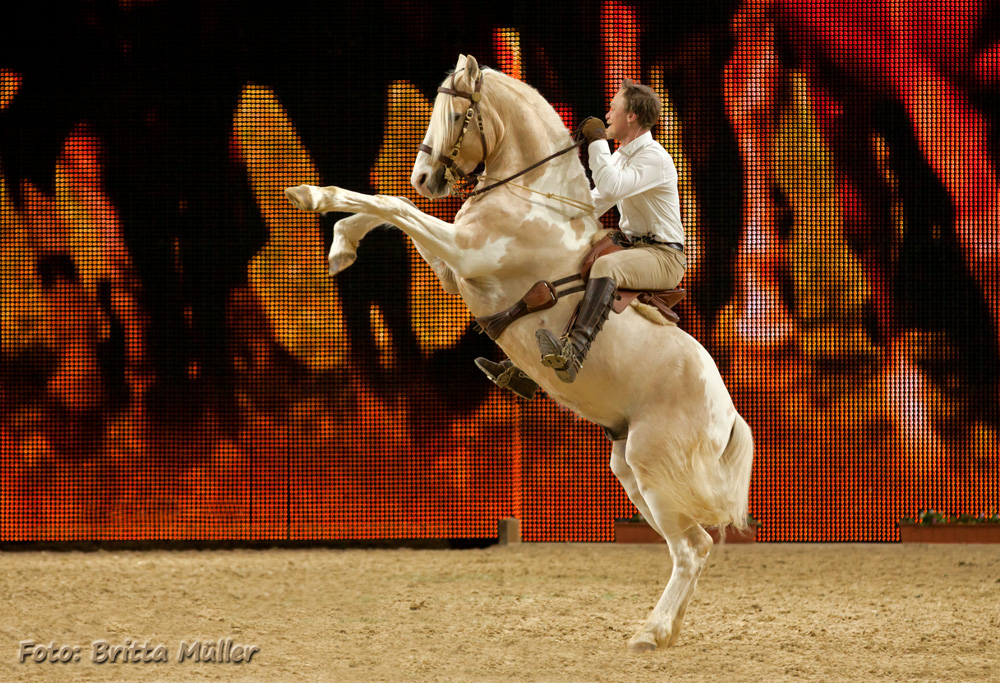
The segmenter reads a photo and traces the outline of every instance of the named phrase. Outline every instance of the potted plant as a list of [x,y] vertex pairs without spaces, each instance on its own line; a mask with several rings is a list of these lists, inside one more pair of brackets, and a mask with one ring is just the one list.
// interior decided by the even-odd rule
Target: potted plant
[[[663,538],[646,522],[642,515],[637,513],[630,518],[616,519],[614,524],[615,542],[620,543],[658,543],[663,542]],[[755,543],[757,532],[761,526],[760,522],[751,516],[748,517],[749,528],[743,531],[734,529],[730,526],[726,528],[725,543]],[[709,527],[707,530],[715,542],[719,542],[719,533],[717,528]]]
[[978,515],[962,514],[947,516],[932,509],[918,511],[915,517],[903,517],[899,524],[901,541],[921,543],[1000,543],[1000,514],[994,513],[987,515],[982,513]]

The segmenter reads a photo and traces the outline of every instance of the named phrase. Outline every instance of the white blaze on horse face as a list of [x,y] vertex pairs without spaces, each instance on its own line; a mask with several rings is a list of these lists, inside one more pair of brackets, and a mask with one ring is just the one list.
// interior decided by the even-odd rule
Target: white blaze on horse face
[[[411,175],[411,184],[420,195],[432,199],[448,196],[450,189],[444,179],[444,165],[440,158],[448,157],[461,135],[463,120],[472,102],[466,97],[440,92],[436,96],[430,120],[422,144],[433,152],[419,151]],[[460,55],[453,74],[441,85],[461,92],[472,92],[478,79],[483,76],[474,57]],[[467,173],[473,169],[486,152],[478,131],[476,137],[466,135],[461,141],[455,164]],[[469,131],[481,125],[481,121],[468,120]],[[481,112],[473,117],[481,116]],[[469,155],[477,155],[474,159]]]
[[[421,196],[431,199],[441,198],[448,195],[450,190],[443,176],[444,168],[440,158],[449,153],[460,128],[460,124],[455,123],[456,113],[452,106],[452,96],[445,93],[438,93],[422,144],[433,152],[418,151],[410,179],[411,184]],[[457,159],[461,163],[462,155]]]
[[[436,191],[431,191],[426,184],[433,179],[440,165],[434,156],[423,151],[418,151],[411,174],[410,181],[411,185],[417,193],[426,198],[433,199],[447,195],[447,186],[445,185],[441,188],[435,188]],[[424,144],[434,150],[430,129],[429,128],[423,140]]]
[[411,184],[420,195],[430,199],[440,198],[449,195],[449,187],[444,181],[441,157],[447,155],[458,134],[455,121],[456,114],[453,110],[453,97],[446,93],[437,93],[428,126],[422,144],[433,152],[418,151],[410,179]]
[[[441,167],[440,157],[442,153],[441,148],[435,146],[435,138],[443,137],[435,130],[441,127],[435,125],[443,116],[442,107],[448,106],[444,96],[439,93],[435,100],[430,119],[422,143],[422,147],[417,153],[409,182],[417,193],[426,198],[433,199],[445,196],[448,192],[446,184],[437,182],[441,179],[436,177]],[[432,152],[428,153],[422,148],[430,148]]]

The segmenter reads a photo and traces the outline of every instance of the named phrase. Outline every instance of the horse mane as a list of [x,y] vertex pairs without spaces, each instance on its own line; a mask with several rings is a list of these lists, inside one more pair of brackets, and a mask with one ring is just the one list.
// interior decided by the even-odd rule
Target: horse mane
[[[563,120],[549,102],[533,86],[494,69],[484,68],[483,72],[489,74],[490,80],[499,80],[501,88],[490,88],[488,93],[484,91],[484,101],[500,122],[513,120],[516,115],[522,115],[526,106],[536,114],[536,120],[543,126],[547,139],[561,145],[569,136]],[[512,92],[516,97],[511,97]]]
[[[487,172],[513,174],[554,153],[568,148],[572,143],[570,134],[558,112],[533,86],[488,67],[480,67],[483,77],[479,111],[482,118],[488,153]],[[590,185],[578,154],[566,154],[548,163],[562,166],[560,185],[557,189],[559,195],[584,206],[591,204]],[[438,106],[442,101],[439,94],[434,107],[429,130],[434,145],[451,144],[455,139],[453,114],[465,113],[469,100],[456,101],[450,96],[445,106]],[[453,74],[455,89],[467,92],[475,88],[461,68],[446,75],[443,85],[450,88]],[[473,130],[479,124],[470,121],[469,135],[479,137]],[[441,149],[440,154],[447,154],[449,149]]]
[[[535,113],[534,119],[541,124],[546,140],[551,140],[556,146],[568,141],[569,133],[561,117],[546,99],[532,86],[497,70],[487,67],[480,67],[484,75],[483,97],[480,108],[484,118],[489,149],[494,152],[502,143],[506,133],[504,122],[523,116],[526,108]],[[435,140],[449,140],[449,135],[442,132],[451,130],[451,107],[442,107],[432,115],[432,132]],[[447,73],[444,83],[448,84],[452,75],[456,73],[453,69]],[[470,126],[470,130],[478,124],[473,122]]]

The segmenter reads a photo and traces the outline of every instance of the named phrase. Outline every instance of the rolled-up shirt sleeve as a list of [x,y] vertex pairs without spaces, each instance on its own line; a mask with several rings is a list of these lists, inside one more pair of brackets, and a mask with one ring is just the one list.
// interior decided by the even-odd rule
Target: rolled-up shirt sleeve
[[[635,159],[641,163],[631,163],[622,168],[618,168],[613,164],[610,149],[606,140],[597,140],[588,145],[589,162],[595,187],[592,193],[600,215],[614,204],[624,198],[636,195],[665,181],[662,162],[656,154],[645,155],[640,153],[642,159]],[[604,204],[608,204],[604,211],[599,210]]]
[[615,202],[605,200],[600,193],[600,192],[596,187],[591,190],[592,200],[595,207],[594,214],[598,217],[603,216],[611,207],[615,205]]

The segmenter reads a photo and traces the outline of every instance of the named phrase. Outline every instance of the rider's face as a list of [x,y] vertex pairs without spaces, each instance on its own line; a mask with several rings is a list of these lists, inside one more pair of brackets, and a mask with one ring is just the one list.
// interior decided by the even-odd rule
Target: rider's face
[[624,96],[623,92],[620,90],[612,99],[610,107],[606,115],[607,128],[605,135],[606,138],[621,141],[627,137],[631,127],[635,120],[635,115],[626,112]]

